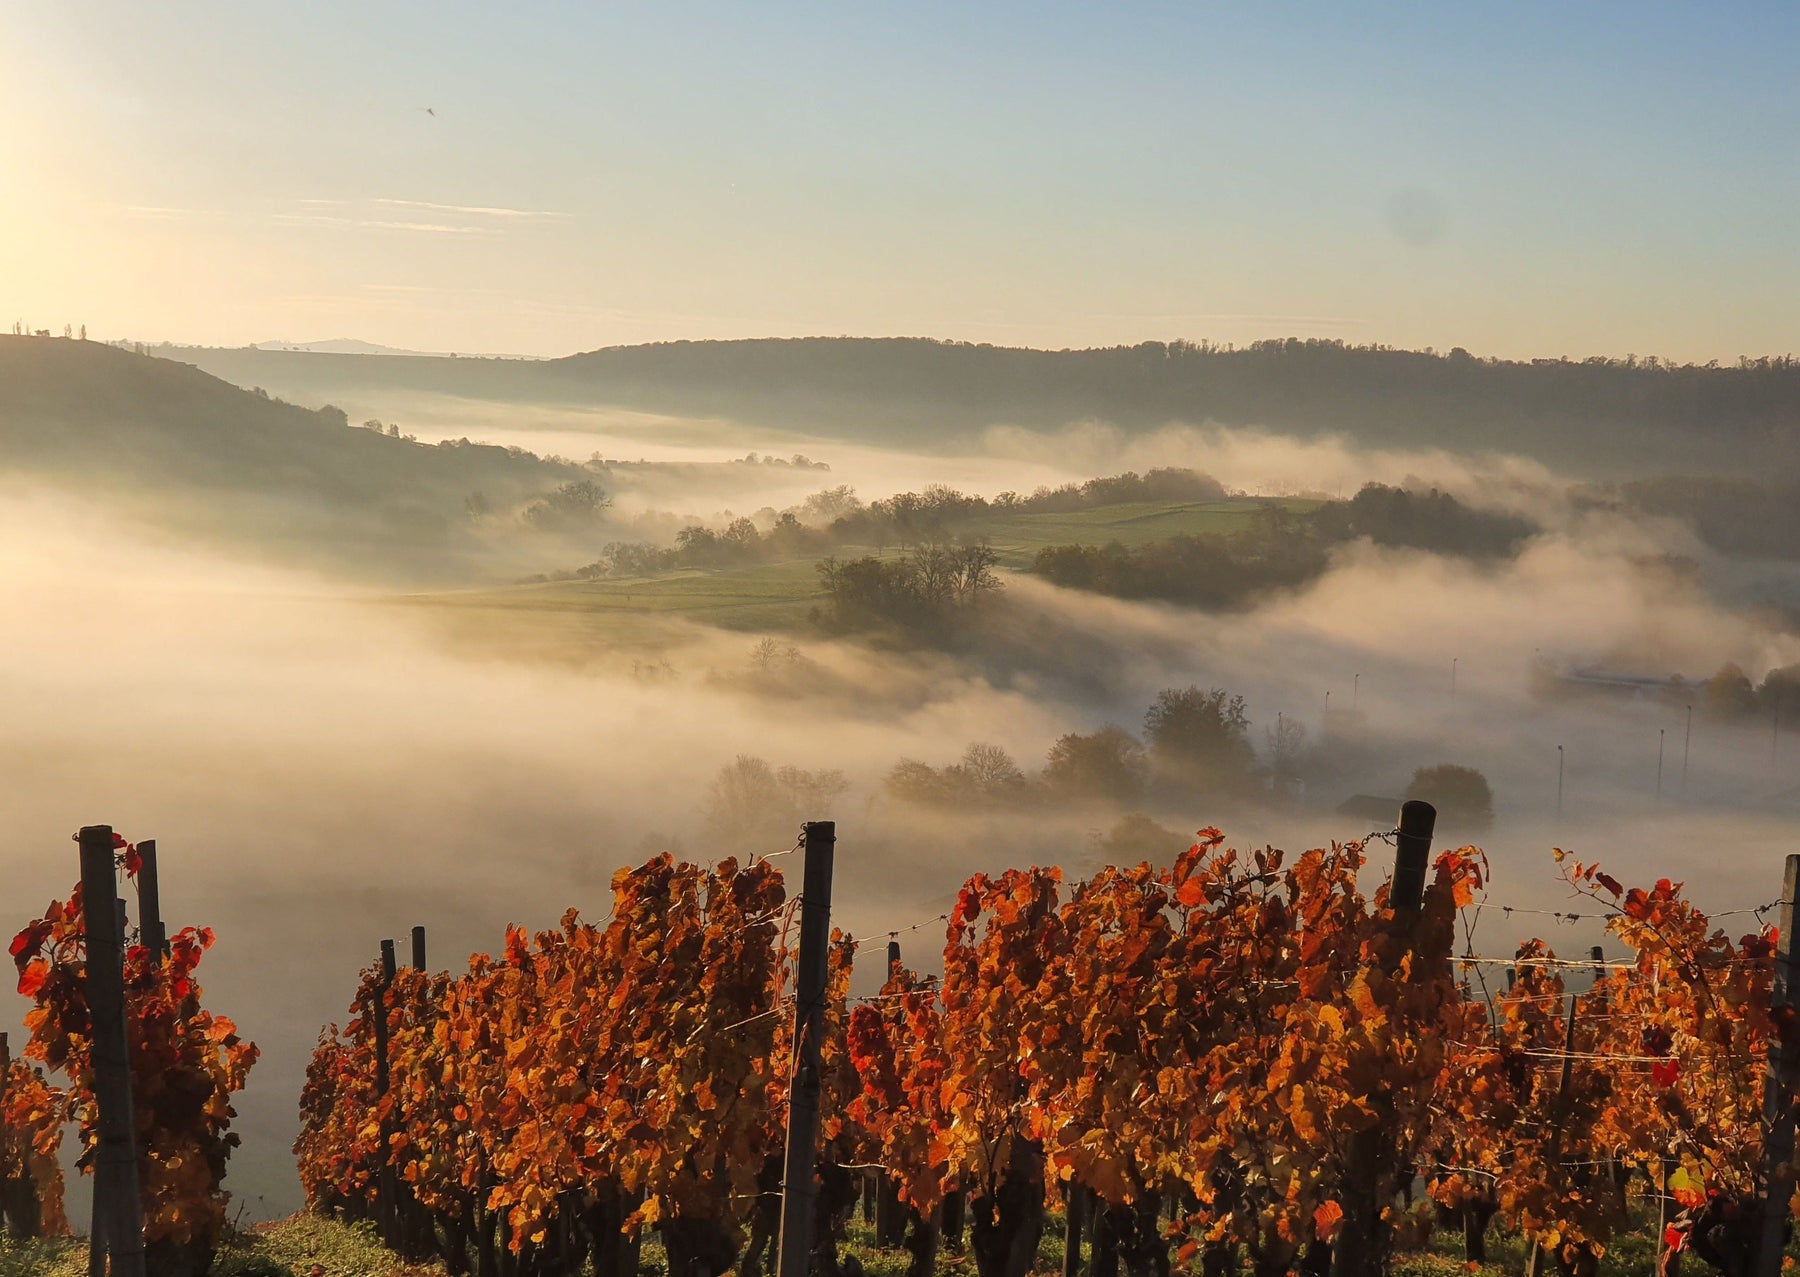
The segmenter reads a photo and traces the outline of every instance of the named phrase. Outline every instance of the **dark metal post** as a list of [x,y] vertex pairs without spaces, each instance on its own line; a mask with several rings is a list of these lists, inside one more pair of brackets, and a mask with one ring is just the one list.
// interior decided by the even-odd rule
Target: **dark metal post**
[[835,822],[808,822],[804,827],[805,861],[794,1019],[794,1072],[790,1088],[777,1277],[808,1277],[814,1245],[815,1188],[814,1179],[820,1111],[820,1045],[828,971],[827,961],[830,936],[830,899],[835,842]]
[[[373,1011],[375,1022],[376,1088],[378,1099],[388,1095],[390,1084],[388,993],[396,975],[395,941],[387,939],[381,942],[381,968]],[[377,1220],[380,1238],[386,1246],[397,1249],[400,1243],[397,1204],[397,1185],[393,1169],[389,1162],[391,1124],[385,1117],[380,1124],[380,1146],[377,1183]]]
[[417,925],[412,928],[411,940],[412,944],[412,965],[414,969],[421,971],[426,970],[426,932],[424,926]]
[[1688,777],[1689,761],[1691,741],[1692,703],[1686,705],[1686,720],[1684,730],[1684,737],[1681,780],[1682,791],[1685,796]]
[[[1575,995],[1569,993],[1558,1088],[1554,1109],[1555,1117],[1549,1145],[1549,1163],[1554,1167],[1560,1167],[1561,1140],[1566,1116],[1567,1097],[1572,1081],[1572,1058],[1577,1011]],[[1540,1277],[1546,1271],[1547,1251],[1534,1240],[1529,1250],[1526,1277]],[[1590,954],[1598,961],[1601,956],[1601,949],[1595,945]]]
[[169,951],[166,929],[161,912],[156,840],[145,840],[136,845],[141,863],[137,876],[137,890],[139,903],[141,943],[153,954],[165,957]]
[[[1794,1089],[1800,1078],[1800,1052],[1782,1052],[1779,1035],[1771,1035],[1764,1101],[1765,1164],[1761,1196],[1761,1237],[1754,1277],[1780,1277],[1790,1202],[1794,1189],[1793,1175],[1786,1169],[1793,1159],[1795,1146]],[[1771,1012],[1795,1006],[1800,987],[1795,968],[1793,940],[1796,917],[1796,899],[1800,897],[1800,855],[1789,854],[1786,861],[1778,924],[1779,930],[1770,1002]]]
[[112,1277],[145,1277],[143,1230],[122,974],[123,944],[117,904],[114,829],[103,825],[82,828],[78,833],[86,946],[86,988],[90,1018],[95,1097],[98,1108],[98,1142],[95,1161],[95,1204],[90,1273],[102,1249],[110,1256]]
[[381,969],[376,988],[376,1001],[372,1010],[375,1045],[376,1089],[378,1096],[384,1096],[389,1088],[389,1056],[388,1047],[389,1027],[387,1011],[387,993],[396,975],[395,941],[388,939],[380,942]]
[[[1354,1134],[1348,1153],[1348,1169],[1343,1197],[1344,1220],[1331,1256],[1331,1277],[1371,1277],[1385,1270],[1387,1239],[1381,1218],[1384,1176],[1393,1169],[1397,1156],[1386,1121]],[[1411,799],[1401,805],[1395,840],[1395,863],[1389,895],[1396,935],[1408,950],[1414,945],[1417,920],[1422,906],[1436,812],[1430,803]],[[1398,968],[1401,959],[1397,953],[1389,973]],[[1429,956],[1447,963],[1449,954]],[[1423,970],[1416,960],[1414,970]]]
[[[904,1243],[906,1228],[905,1215],[901,1208],[897,1181],[884,1171],[880,1175],[877,1185],[875,1228],[877,1247],[897,1247]],[[901,949],[897,938],[889,938],[886,951],[887,962],[883,983],[890,979],[901,960]]]
[[1062,1277],[1081,1277],[1081,1244],[1084,1210],[1087,1193],[1080,1183],[1074,1180],[1065,1181],[1065,1219],[1064,1256],[1062,1268]]

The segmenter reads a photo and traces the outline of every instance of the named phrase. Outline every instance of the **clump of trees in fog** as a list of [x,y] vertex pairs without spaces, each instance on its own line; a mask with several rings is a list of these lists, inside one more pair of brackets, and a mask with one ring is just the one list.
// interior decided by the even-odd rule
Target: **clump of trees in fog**
[[1328,502],[1308,517],[1313,530],[1322,540],[1333,543],[1365,537],[1380,545],[1415,549],[1474,558],[1511,556],[1539,528],[1518,516],[1474,509],[1434,487],[1424,493],[1370,482],[1348,502]]
[[1164,863],[1179,855],[1194,843],[1192,836],[1167,828],[1143,813],[1133,812],[1125,815],[1106,831],[1095,835],[1092,852],[1095,863],[1102,865],[1126,865]]
[[1783,559],[1800,558],[1800,478],[1735,478],[1690,475],[1649,478],[1581,492],[1577,498],[1587,504],[1604,507],[1622,507],[1640,513],[1683,519],[1710,546],[1729,555]]
[[1492,789],[1482,772],[1469,767],[1445,763],[1417,769],[1404,794],[1406,800],[1421,800],[1432,804],[1445,824],[1468,830],[1485,829],[1492,824],[1494,813]]
[[611,504],[611,498],[590,479],[580,479],[567,482],[527,504],[521,513],[521,519],[527,526],[539,531],[567,534],[579,533],[594,526]]
[[1162,691],[1146,713],[1143,740],[1115,725],[1061,735],[1049,748],[1041,772],[1030,778],[1005,750],[990,744],[972,744],[959,761],[940,768],[905,758],[888,774],[884,785],[889,795],[905,801],[951,808],[977,808],[1013,804],[1098,804],[1128,807],[1153,796],[1177,800],[1257,786],[1265,775],[1248,737],[1250,723],[1244,699],[1220,689],[1190,687]]
[[754,451],[739,459],[735,459],[731,464],[828,471],[830,467],[828,463],[813,460],[797,452],[787,459],[770,455],[760,455]]
[[1768,671],[1760,683],[1753,682],[1741,667],[1729,662],[1713,675],[1702,688],[1701,705],[1710,716],[1723,719],[1778,716],[1789,723],[1800,723],[1800,664],[1774,668]]
[[1148,774],[1145,748],[1133,737],[1118,726],[1109,725],[1089,734],[1071,733],[1063,735],[1050,748],[1040,780],[1047,795],[1063,801],[1106,802],[1125,806],[1142,800]]
[[1304,525],[1277,504],[1264,505],[1250,529],[1231,535],[1178,535],[1133,548],[1116,541],[1099,546],[1073,544],[1045,547],[1036,554],[1030,571],[1056,585],[1130,599],[1152,599],[1214,609],[1238,606],[1265,592],[1302,585],[1322,574],[1328,565],[1327,548],[1307,532]]
[[1436,488],[1422,494],[1380,484],[1368,484],[1349,501],[1327,501],[1308,514],[1297,514],[1274,500],[1260,506],[1249,528],[1231,535],[1180,535],[1133,548],[1116,541],[1101,546],[1065,545],[1045,547],[1035,556],[1032,571],[1055,584],[1125,598],[1153,599],[1210,608],[1238,607],[1269,591],[1302,586],[1327,570],[1331,547],[1362,537],[1378,544],[1474,558],[1509,556],[1538,529],[1523,518],[1472,509]]
[[1036,791],[1009,752],[995,744],[971,743],[958,762],[937,769],[917,760],[903,759],[886,777],[885,787],[890,794],[905,801],[947,807],[1003,807],[1025,803]]
[[863,557],[844,561],[829,556],[816,567],[828,601],[823,609],[815,609],[814,618],[828,629],[844,632],[889,627],[917,636],[943,636],[976,607],[981,598],[1001,588],[993,569],[996,559],[992,548],[984,543],[965,545],[922,544],[900,558]]
[[1159,777],[1186,789],[1239,784],[1253,773],[1257,761],[1248,738],[1249,720],[1244,698],[1216,688],[1204,691],[1194,684],[1184,689],[1164,689],[1145,713],[1145,734]]
[[774,768],[762,758],[741,754],[719,772],[712,783],[703,808],[703,820],[709,836],[732,839],[733,845],[764,844],[764,854],[785,849],[803,822],[830,817],[833,803],[850,787],[844,773],[833,768],[810,771],[791,766]]

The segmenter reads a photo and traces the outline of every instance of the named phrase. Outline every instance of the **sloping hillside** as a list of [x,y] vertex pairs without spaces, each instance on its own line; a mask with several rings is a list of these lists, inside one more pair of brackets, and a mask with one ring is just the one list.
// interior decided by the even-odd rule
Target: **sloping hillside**
[[170,352],[246,384],[257,381],[319,401],[343,388],[382,387],[500,400],[602,404],[678,414],[717,415],[834,438],[859,438],[913,447],[956,445],[996,422],[1048,428],[1094,419],[1137,430],[1178,422],[1255,426],[1302,436],[1341,432],[1369,445],[1514,452],[1599,478],[1669,471],[1757,473],[1772,466],[1800,470],[1800,361],[1782,357],[1720,367],[1600,359],[1509,361],[1308,341],[1270,341],[1236,351],[1177,342],[1077,351],[1044,351],[917,339],[810,338],[689,342],[613,347],[545,362],[182,349]]
[[122,475],[138,482],[306,497],[358,507],[396,502],[459,510],[466,494],[482,490],[490,499],[510,499],[570,478],[572,468],[492,445],[425,446],[350,426],[340,411],[303,409],[233,385],[184,364],[141,356],[103,345],[52,338],[0,337],[0,468],[72,475]]
[[503,513],[582,474],[578,467],[501,447],[468,443],[420,444],[351,425],[336,408],[305,409],[235,386],[188,365],[68,339],[0,336],[0,476],[29,485],[94,494],[139,519],[224,542],[334,566],[438,577],[460,571],[459,559],[489,551],[471,527],[470,509]]

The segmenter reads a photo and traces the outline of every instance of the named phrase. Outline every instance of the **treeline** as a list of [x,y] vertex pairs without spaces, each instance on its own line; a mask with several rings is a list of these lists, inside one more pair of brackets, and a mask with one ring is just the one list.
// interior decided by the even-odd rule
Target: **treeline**
[[683,569],[707,569],[826,553],[850,544],[882,549],[946,541],[993,517],[1019,513],[1069,512],[1130,502],[1223,500],[1229,495],[1217,479],[1189,469],[1162,468],[1037,489],[1027,496],[1008,491],[989,498],[937,484],[863,504],[847,485],[828,489],[775,516],[766,531],[749,518],[737,518],[716,531],[697,524],[678,531],[673,546],[661,547],[629,542],[609,542],[598,559],[576,570],[575,576],[585,579]]
[[1735,556],[1800,559],[1800,479],[1779,479],[1771,481],[1703,476],[1664,476],[1631,482],[1578,494],[1588,505],[1621,506],[1639,513],[1675,518],[1687,522],[1704,542],[1723,553]]
[[[1327,783],[1332,763],[1330,739],[1315,745],[1302,721],[1282,714],[1257,729],[1245,698],[1222,688],[1193,685],[1158,692],[1135,732],[1115,724],[1059,734],[1035,768],[994,742],[974,741],[953,762],[937,763],[903,756],[884,775],[881,788],[890,800],[958,814],[1079,810],[1092,815],[1118,814],[1124,823],[1148,821],[1142,810],[1185,810],[1200,800],[1266,801],[1279,806],[1310,783]],[[702,808],[705,832],[714,841],[732,835],[766,843],[807,815],[830,816],[834,802],[851,788],[842,771],[774,767],[759,757],[741,755],[716,773]],[[1487,828],[1494,818],[1494,794],[1481,771],[1448,761],[1416,768],[1402,796],[1427,801],[1460,829]],[[751,652],[752,670],[797,669],[816,679],[818,668],[796,649],[765,638]],[[1179,836],[1146,824],[1143,837],[1123,840],[1133,846],[1155,846],[1158,833],[1179,842]],[[1120,850],[1120,858],[1149,853]]]
[[1260,508],[1248,528],[1235,534],[1180,535],[1133,548],[1116,541],[1101,546],[1065,545],[1046,547],[1037,553],[1031,571],[1056,584],[1126,598],[1153,599],[1211,608],[1237,606],[1270,591],[1301,586],[1326,571],[1332,547],[1364,536],[1377,544],[1473,558],[1508,557],[1537,529],[1527,519],[1474,509],[1435,489],[1422,493],[1370,483],[1349,501],[1328,502],[1310,514],[1298,515],[1271,501]]
[[1727,663],[1706,682],[1702,690],[1701,705],[1711,717],[1729,720],[1754,717],[1778,718],[1792,725],[1800,725],[1800,663],[1769,670],[1760,682],[1753,681],[1742,668],[1734,663]]
[[1635,357],[1515,361],[1479,358],[1459,348],[1447,354],[1289,338],[1237,348],[1182,341],[1080,351],[1044,351],[917,339],[813,339],[677,343],[605,349],[541,365],[535,375],[591,386],[639,404],[815,423],[818,429],[891,437],[896,427],[934,438],[965,434],[999,421],[1047,428],[1096,418],[1130,428],[1152,428],[1173,421],[1213,421],[1304,434],[1349,433],[1365,443],[1521,451],[1551,461],[1612,469],[1626,446],[1635,457],[1755,466],[1800,460],[1795,404],[1800,403],[1800,360],[1787,356],[1698,365]]
[[813,610],[814,621],[829,629],[845,632],[890,626],[914,636],[943,637],[987,595],[999,590],[1000,582],[993,570],[996,555],[985,542],[966,545],[924,545],[895,560],[869,556],[841,562],[830,556],[816,566],[829,601],[825,608]]
[[608,348],[559,360],[533,361],[180,349],[175,354],[241,384],[267,379],[327,400],[359,387],[415,390],[510,402],[594,403],[724,417],[835,438],[924,443],[970,437],[998,422],[1041,429],[1097,420],[1143,431],[1175,422],[1214,422],[1300,435],[1350,434],[1363,444],[1517,452],[1611,477],[1627,456],[1635,467],[1758,472],[1800,461],[1800,361],[1789,355],[1698,366],[1637,357],[1513,361],[1320,340],[1270,340],[1241,348],[1179,341],[1090,350],[1031,350],[912,338],[812,338],[687,342]]
[[1306,738],[1300,723],[1284,720],[1269,735],[1269,763],[1260,763],[1250,738],[1250,722],[1244,698],[1221,689],[1164,689],[1145,713],[1142,740],[1114,724],[1089,733],[1067,733],[1055,740],[1038,772],[1030,777],[1007,751],[990,743],[971,744],[958,762],[939,767],[903,758],[884,779],[887,792],[899,800],[948,808],[1106,804],[1129,807],[1153,792],[1170,799],[1267,787],[1271,779],[1291,775]]

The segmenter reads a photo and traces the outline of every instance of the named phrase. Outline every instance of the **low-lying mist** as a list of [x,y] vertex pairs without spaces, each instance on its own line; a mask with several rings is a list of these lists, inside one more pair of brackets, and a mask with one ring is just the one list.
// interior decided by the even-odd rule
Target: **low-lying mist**
[[[823,812],[839,821],[837,922],[861,934],[885,933],[934,917],[969,872],[1028,862],[1092,866],[1098,841],[1125,813],[1100,806],[946,812],[897,801],[881,782],[901,758],[945,765],[974,741],[1000,745],[1031,772],[1060,735],[1115,724],[1135,733],[1159,690],[1196,684],[1244,695],[1259,751],[1278,715],[1307,729],[1301,789],[1279,802],[1255,792],[1158,802],[1150,816],[1182,834],[1216,823],[1236,842],[1300,847],[1372,832],[1367,817],[1335,814],[1352,794],[1397,800],[1417,768],[1448,761],[1481,769],[1496,794],[1491,830],[1444,828],[1440,840],[1481,842],[1495,862],[1494,900],[1521,907],[1570,908],[1547,852],[1555,844],[1603,861],[1620,879],[1688,878],[1703,904],[1725,909],[1773,899],[1800,784],[1800,755],[1766,722],[1725,726],[1670,695],[1544,690],[1533,669],[1597,667],[1654,678],[1703,677],[1730,660],[1755,674],[1800,658],[1800,644],[1769,622],[1722,606],[1662,558],[1691,548],[1672,527],[1594,516],[1558,520],[1512,561],[1486,566],[1353,544],[1310,586],[1227,616],[1105,599],[1010,576],[976,640],[951,654],[884,650],[803,633],[781,636],[805,663],[778,677],[752,660],[756,638],[658,619],[653,639],[567,654],[447,639],[439,617],[333,575],[257,566],[90,512],[71,493],[0,494],[1,618],[12,925],[21,925],[75,879],[74,828],[96,822],[160,843],[168,921],[215,926],[220,940],[200,971],[210,1007],[234,1017],[265,1052],[241,1104],[243,1141],[228,1183],[254,1218],[299,1204],[288,1148],[303,1067],[320,1024],[338,1018],[378,941],[424,923],[438,967],[497,946],[507,921],[549,927],[567,906],[604,916],[613,870],[665,845],[702,859],[780,851],[792,837],[722,835],[705,821],[713,779],[741,754],[800,769],[840,769],[849,787]],[[1029,487],[1126,467],[1184,463],[1260,491],[1275,474],[1312,491],[1413,472],[1462,493],[1544,492],[1549,477],[1503,458],[1479,465],[1190,430],[1052,450],[1016,434],[990,434],[982,456],[894,459],[874,448],[820,453],[868,498],[936,476],[974,490]],[[1486,914],[1474,940],[1479,951],[1504,955],[1526,933],[1584,949],[1599,927]],[[929,967],[939,941],[930,927],[903,937],[909,959]],[[1014,457],[1033,446],[1055,459],[1024,468]]]

